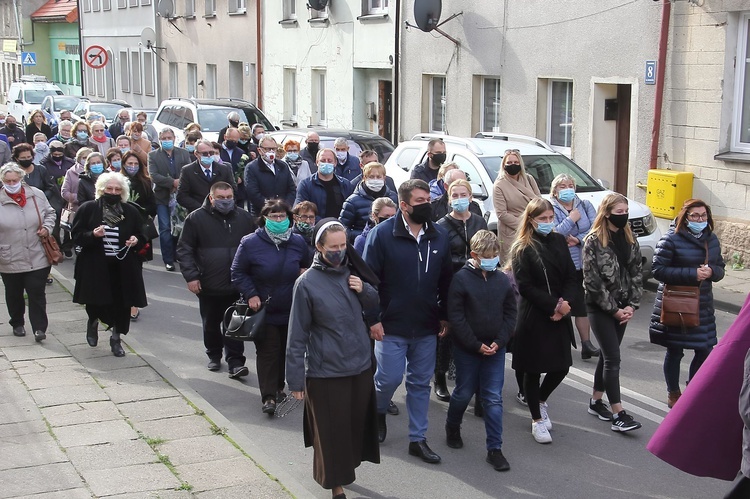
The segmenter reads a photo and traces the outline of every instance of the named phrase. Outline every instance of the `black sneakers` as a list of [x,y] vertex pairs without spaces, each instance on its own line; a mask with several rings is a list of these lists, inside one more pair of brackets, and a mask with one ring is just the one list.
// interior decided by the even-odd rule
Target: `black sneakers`
[[491,450],[487,452],[486,462],[493,466],[496,471],[506,471],[510,470],[510,466],[507,460],[500,449],[495,450]]
[[626,432],[638,429],[642,427],[641,423],[635,421],[631,415],[627,414],[625,410],[621,410],[617,415],[613,416],[611,427],[611,431]]
[[613,415],[608,406],[604,403],[602,399],[594,401],[590,398],[590,405],[589,403],[588,413],[592,415],[596,416],[602,421],[611,421]]

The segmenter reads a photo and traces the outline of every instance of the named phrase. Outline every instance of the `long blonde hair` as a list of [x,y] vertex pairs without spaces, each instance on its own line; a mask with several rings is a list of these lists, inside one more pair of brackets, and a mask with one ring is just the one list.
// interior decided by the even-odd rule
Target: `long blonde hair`
[[554,211],[552,204],[547,200],[543,198],[533,198],[527,205],[522,215],[521,222],[517,231],[515,239],[510,250],[510,259],[514,260],[518,258],[521,252],[527,248],[536,244],[532,236],[535,232],[535,228],[533,224],[533,219],[538,216],[547,211]]
[[[597,214],[587,237],[596,236],[603,247],[607,247],[609,243],[609,234],[610,230],[608,224],[608,217],[616,205],[623,203],[627,205],[628,201],[626,197],[617,193],[611,193],[604,198],[598,209]],[[624,230],[628,243],[632,245],[636,242],[629,224],[620,230]]]

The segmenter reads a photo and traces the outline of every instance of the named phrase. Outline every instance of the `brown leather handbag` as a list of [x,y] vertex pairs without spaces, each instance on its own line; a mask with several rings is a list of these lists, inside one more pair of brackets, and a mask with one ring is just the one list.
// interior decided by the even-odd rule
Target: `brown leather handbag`
[[[684,333],[686,329],[700,326],[700,284],[697,286],[689,286],[665,284],[662,293],[662,304],[660,322],[666,326],[681,328]],[[708,265],[708,246],[706,241],[706,256],[704,265]]]
[[[50,265],[55,265],[61,263],[64,259],[63,255],[55,238],[50,235],[40,238],[45,255]],[[32,195],[32,199],[35,205],[36,210],[38,217],[40,230],[43,226],[41,217],[35,196]]]

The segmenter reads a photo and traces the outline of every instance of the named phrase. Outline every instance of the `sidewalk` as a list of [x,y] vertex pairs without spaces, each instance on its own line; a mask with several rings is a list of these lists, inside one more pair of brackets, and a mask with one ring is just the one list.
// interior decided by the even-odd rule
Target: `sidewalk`
[[[72,303],[70,294],[57,281],[46,289],[50,325],[45,342],[36,344],[27,321],[27,337],[12,336],[4,298],[4,288],[0,281],[0,485],[0,498],[25,497],[67,499],[111,496],[134,498],[156,497],[165,498],[267,498],[294,497],[280,480],[299,490],[299,486],[287,477],[275,478],[266,473],[243,449],[252,449],[252,444],[204,400],[173,375],[161,376],[168,371],[157,359],[147,355],[148,360],[126,347],[127,356],[118,360],[110,352],[107,333],[100,332],[99,347],[91,348],[85,342],[86,313],[82,307]],[[263,455],[261,450],[253,449],[254,456]]]

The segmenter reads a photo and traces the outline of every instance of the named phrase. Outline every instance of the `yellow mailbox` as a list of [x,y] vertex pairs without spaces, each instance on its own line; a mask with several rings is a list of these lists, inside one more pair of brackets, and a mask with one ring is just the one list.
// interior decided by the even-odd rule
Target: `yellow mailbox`
[[693,184],[693,172],[687,172],[656,169],[648,171],[647,190],[647,204],[654,216],[669,219],[676,217],[685,201],[692,198]]

